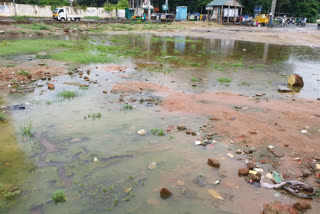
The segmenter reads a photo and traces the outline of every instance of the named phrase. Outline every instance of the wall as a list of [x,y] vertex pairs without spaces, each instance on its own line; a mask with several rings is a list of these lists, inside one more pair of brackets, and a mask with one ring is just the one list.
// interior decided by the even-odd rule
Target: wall
[[[51,6],[47,6],[41,7],[37,5],[20,4],[8,3],[0,3],[0,17],[22,16],[43,17],[52,17],[52,13]],[[104,8],[89,7],[85,10],[81,9],[82,8],[70,7],[64,7],[69,15],[80,15],[81,17],[90,16],[94,16],[104,18],[109,18],[116,17],[116,11],[108,12],[105,11]]]

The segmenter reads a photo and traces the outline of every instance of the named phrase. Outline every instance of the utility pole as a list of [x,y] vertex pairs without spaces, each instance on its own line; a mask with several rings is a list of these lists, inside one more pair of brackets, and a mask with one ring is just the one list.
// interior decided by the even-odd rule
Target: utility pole
[[167,6],[168,7],[166,13],[168,11],[169,13],[169,9],[168,0],[166,0],[165,3]]
[[151,18],[151,13],[150,4],[150,0],[148,0],[148,20],[152,19]]
[[271,9],[269,22],[269,26],[273,26],[273,21],[275,10],[277,0],[272,0]]

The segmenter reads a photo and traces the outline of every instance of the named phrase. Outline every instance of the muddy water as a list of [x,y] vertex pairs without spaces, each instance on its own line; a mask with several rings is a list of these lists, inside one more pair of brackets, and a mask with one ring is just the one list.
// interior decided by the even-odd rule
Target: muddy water
[[[293,198],[285,194],[279,196],[275,190],[267,190],[250,185],[237,175],[238,168],[245,167],[245,156],[234,154],[232,145],[223,136],[214,136],[215,142],[205,147],[193,145],[198,136],[192,137],[175,129],[164,136],[153,136],[149,130],[156,128],[164,129],[183,123],[200,134],[200,127],[207,122],[207,116],[166,112],[158,105],[137,102],[142,98],[146,99],[153,95],[148,92],[141,94],[128,94],[125,99],[133,98],[138,101],[131,104],[135,106],[135,110],[123,110],[124,103],[119,103],[119,94],[109,93],[116,82],[129,81],[120,75],[127,75],[134,80],[147,80],[190,93],[198,93],[204,91],[227,91],[250,94],[261,92],[280,98],[286,95],[276,93],[276,86],[285,83],[287,78],[281,74],[299,73],[304,77],[305,85],[298,96],[314,99],[319,92],[319,52],[314,49],[302,47],[289,47],[233,41],[209,40],[182,37],[172,38],[151,37],[150,35],[121,35],[114,37],[93,36],[89,38],[98,43],[110,39],[114,39],[113,43],[140,51],[136,55],[122,60],[121,65],[129,67],[125,73],[106,72],[101,68],[105,65],[88,65],[84,70],[90,67],[91,73],[84,75],[99,83],[89,85],[88,90],[83,90],[76,86],[62,84],[66,82],[87,83],[77,75],[72,76],[66,75],[52,79],[56,89],[52,91],[36,88],[34,92],[29,94],[8,96],[9,104],[30,103],[26,110],[11,112],[10,124],[1,125],[0,141],[2,148],[0,152],[0,183],[5,184],[8,189],[20,188],[23,192],[14,200],[4,200],[2,209],[4,213],[155,213],[257,213],[261,211],[262,204],[274,200],[291,203]],[[58,189],[64,189],[67,199],[66,203],[55,205],[51,200],[51,195]],[[31,138],[22,137],[19,132],[21,124],[30,119],[33,125]],[[64,90],[76,91],[79,95],[73,99],[62,99],[57,94]],[[163,187],[167,187],[174,193],[169,200],[162,200],[159,196],[159,190]],[[219,159],[222,163],[219,170],[208,167],[206,163],[208,157]],[[208,189],[215,189],[225,200],[215,199],[208,193]],[[88,114],[99,113],[103,114],[100,119],[85,118]],[[194,178],[205,179],[203,187],[193,182]],[[218,83],[217,78],[230,78],[230,83]],[[143,136],[136,135],[139,129],[147,129],[147,135]],[[156,169],[147,168],[152,161],[157,163]],[[234,158],[227,157],[226,153],[232,153]],[[132,188],[131,193],[124,193],[128,188]],[[107,90],[109,94],[103,94],[102,90]],[[264,170],[268,170],[271,166],[266,165]],[[46,84],[45,80],[37,84]],[[100,161],[94,163],[95,158]],[[215,184],[218,179],[220,184]]]

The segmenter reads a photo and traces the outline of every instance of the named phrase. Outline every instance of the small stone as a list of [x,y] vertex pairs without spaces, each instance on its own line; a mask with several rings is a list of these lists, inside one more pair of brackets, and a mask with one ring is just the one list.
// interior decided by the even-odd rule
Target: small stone
[[293,90],[283,86],[279,86],[278,89],[279,92],[292,92]]
[[151,162],[148,167],[148,168],[152,170],[152,169],[156,169],[157,167],[157,163],[155,162]]
[[212,167],[219,168],[220,166],[220,162],[218,160],[210,158],[208,158],[207,163],[208,165]]
[[146,130],[142,129],[137,132],[140,136],[144,136],[146,134]]
[[106,94],[107,94],[107,91],[104,90],[103,93]]
[[258,134],[258,132],[256,131],[250,131],[250,134]]
[[192,130],[190,129],[186,131],[186,134],[190,135],[191,133],[192,135]]
[[177,126],[177,129],[180,131],[186,130],[187,129],[186,125],[180,124]]
[[247,176],[249,173],[249,169],[245,168],[241,168],[240,170],[239,168],[238,175],[241,176]]
[[198,134],[196,132],[192,132],[191,134],[192,136],[196,136]]
[[266,94],[264,93],[257,93],[256,96],[264,96]]
[[303,177],[307,177],[312,174],[309,169],[306,168],[302,170],[302,173]]
[[250,172],[249,177],[253,182],[260,182],[261,177],[257,176],[259,175],[251,174]]
[[293,206],[294,208],[300,211],[304,211],[308,209],[311,209],[312,208],[310,204],[306,202],[296,202]]
[[248,164],[247,162],[247,167],[249,170],[253,170],[256,166],[256,164],[251,162],[249,162]]
[[178,186],[184,186],[184,181],[178,180],[177,183]]
[[237,154],[241,154],[243,152],[239,149],[235,152]]
[[170,197],[172,195],[171,191],[166,188],[162,188],[160,191],[160,196],[162,199],[166,199]]
[[55,89],[55,85],[51,83],[46,84],[48,85],[48,89],[50,90],[54,90]]
[[210,120],[221,120],[213,116],[208,119]]

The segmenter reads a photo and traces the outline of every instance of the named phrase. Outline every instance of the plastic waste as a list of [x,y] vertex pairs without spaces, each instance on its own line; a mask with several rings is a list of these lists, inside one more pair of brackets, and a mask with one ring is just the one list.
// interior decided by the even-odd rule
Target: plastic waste
[[137,132],[140,136],[144,136],[146,134],[146,130],[142,129]]
[[272,176],[273,174],[273,179],[276,183],[280,183],[283,182],[283,179],[281,174],[275,171],[273,171]]
[[208,192],[215,198],[220,200],[224,200],[222,196],[221,196],[213,189],[209,189]]

